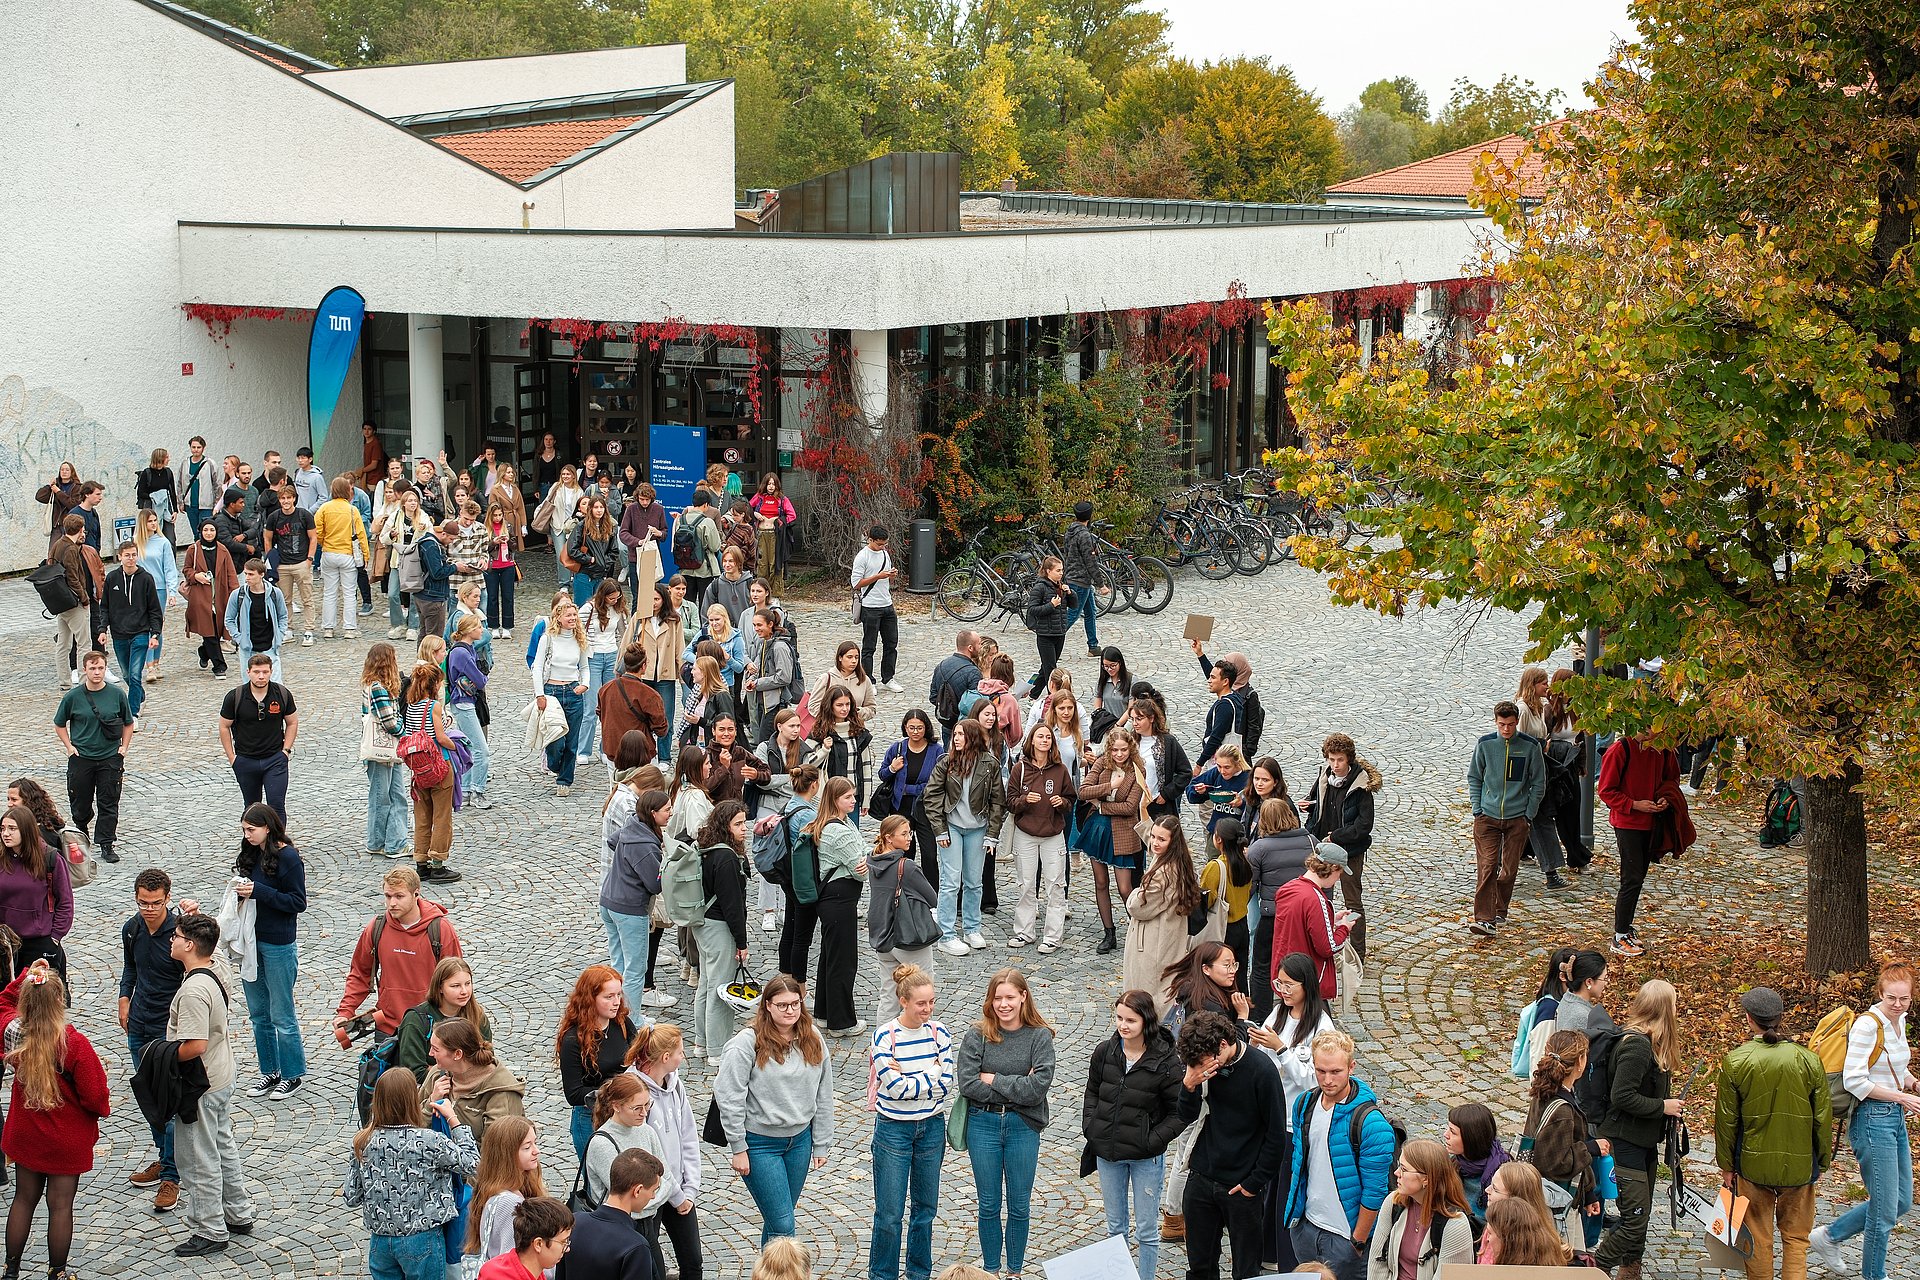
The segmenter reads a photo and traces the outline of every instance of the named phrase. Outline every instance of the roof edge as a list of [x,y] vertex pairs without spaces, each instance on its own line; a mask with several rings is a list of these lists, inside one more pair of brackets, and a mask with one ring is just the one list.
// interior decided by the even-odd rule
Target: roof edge
[[508,61],[541,57],[560,57],[650,49],[661,49],[687,46],[683,40],[645,44],[603,46],[587,49],[538,51],[478,58],[407,62],[378,63],[355,67],[326,67],[328,71],[349,72],[415,69],[425,67],[456,66]]
[[1573,118],[1569,115],[1545,122],[1526,132],[1511,132],[1447,151],[1353,178],[1328,187],[1328,192],[1345,192],[1351,190],[1354,183],[1371,182],[1407,170],[1470,153],[1476,155],[1493,149],[1509,140],[1525,144],[1533,136],[1566,123]]
[[304,72],[338,71],[342,69],[191,9],[172,0],[134,0],[149,8],[185,25],[196,28],[226,43],[297,66]]

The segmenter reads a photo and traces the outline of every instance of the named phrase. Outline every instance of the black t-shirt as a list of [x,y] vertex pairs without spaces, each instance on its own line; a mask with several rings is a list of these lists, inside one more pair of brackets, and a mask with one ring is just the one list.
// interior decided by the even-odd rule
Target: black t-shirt
[[270,681],[263,699],[256,700],[250,683],[244,683],[227,693],[221,708],[221,717],[231,722],[236,754],[263,759],[283,750],[286,717],[298,711],[292,695],[283,685]]
[[274,632],[267,594],[263,591],[259,593],[249,592],[249,648],[256,652],[263,652],[273,648]]
[[312,513],[296,506],[292,512],[276,509],[265,516],[262,523],[283,563],[307,559],[311,552],[310,534],[314,526]]

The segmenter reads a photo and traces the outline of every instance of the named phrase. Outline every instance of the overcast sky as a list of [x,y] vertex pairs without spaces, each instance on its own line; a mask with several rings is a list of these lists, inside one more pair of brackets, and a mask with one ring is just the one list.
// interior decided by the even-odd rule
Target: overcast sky
[[1627,0],[1556,0],[1543,4],[1463,0],[1375,0],[1371,3],[1329,3],[1325,0],[1157,0],[1170,19],[1174,52],[1196,60],[1263,54],[1284,65],[1335,114],[1348,107],[1369,82],[1409,74],[1425,88],[1435,111],[1444,103],[1453,80],[1462,76],[1487,86],[1504,73],[1515,73],[1543,88],[1560,88],[1572,107],[1587,103],[1582,87],[1606,57],[1614,38],[1632,39]]

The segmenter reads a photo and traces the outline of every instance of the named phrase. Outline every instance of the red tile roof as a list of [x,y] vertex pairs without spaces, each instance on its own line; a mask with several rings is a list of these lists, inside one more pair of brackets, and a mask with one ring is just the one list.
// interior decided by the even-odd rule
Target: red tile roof
[[563,121],[503,128],[437,137],[430,140],[471,160],[515,183],[523,182],[646,118],[636,115],[594,120]]
[[[1350,180],[1327,188],[1330,194],[1470,198],[1473,193],[1475,172],[1483,155],[1490,153],[1501,161],[1511,162],[1520,155],[1526,141],[1520,134],[1511,134]],[[1541,179],[1542,165],[1536,154],[1522,163],[1525,194],[1536,197],[1545,194]]]

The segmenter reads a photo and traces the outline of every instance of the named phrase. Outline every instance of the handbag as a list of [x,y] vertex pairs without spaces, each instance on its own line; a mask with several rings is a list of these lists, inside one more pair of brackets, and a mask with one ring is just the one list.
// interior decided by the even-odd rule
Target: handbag
[[957,1097],[948,1114],[946,1125],[946,1138],[949,1148],[962,1153],[967,1150],[969,1109],[969,1100],[962,1095]]
[[1214,860],[1220,864],[1221,876],[1220,885],[1210,905],[1203,890],[1202,902],[1188,915],[1188,933],[1193,945],[1210,941],[1223,943],[1227,924],[1228,905],[1226,895],[1229,873],[1224,858]]
[[703,1122],[701,1138],[705,1144],[723,1147],[728,1146],[728,1141],[722,1124],[716,1096],[711,1100]]
[[1353,1018],[1356,998],[1364,980],[1364,964],[1351,941],[1342,944],[1336,953],[1334,961],[1337,975],[1338,1005],[1339,1013],[1342,1018]]
[[[99,862],[87,846],[85,840],[76,829],[69,827],[62,830],[61,841],[63,855],[67,861],[70,883],[71,887],[83,887],[93,882],[98,873]],[[49,896],[51,899],[51,886],[49,882]]]
[[895,949],[916,950],[932,946],[944,935],[929,906],[918,898],[908,899],[903,896],[905,865],[899,871],[894,892],[892,928]]
[[896,813],[892,784],[883,772],[869,798],[866,808],[867,816],[878,822]]
[[362,730],[358,757],[362,762],[391,765],[398,763],[397,740],[387,733],[371,710],[366,708],[362,715]]
[[1119,722],[1117,716],[1103,706],[1095,710],[1090,717],[1088,729],[1088,739],[1090,743],[1097,744],[1101,742],[1106,734]]
[[[587,1184],[588,1163],[583,1155],[571,1190],[566,1199],[567,1208],[576,1213],[590,1212],[598,1207],[598,1202],[592,1196]],[[590,1150],[593,1140],[604,1137],[610,1142],[614,1141],[611,1135],[596,1130],[590,1137],[587,1146]],[[459,1256],[450,1251],[449,1258]]]

